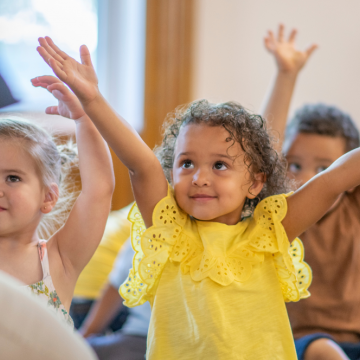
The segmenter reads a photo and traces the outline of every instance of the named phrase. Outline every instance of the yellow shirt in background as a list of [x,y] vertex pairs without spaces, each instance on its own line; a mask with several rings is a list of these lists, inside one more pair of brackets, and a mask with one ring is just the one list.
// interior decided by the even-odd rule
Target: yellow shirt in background
[[301,241],[297,239],[290,245],[281,222],[287,213],[286,195],[272,196],[261,201],[255,209],[254,216],[231,226],[220,223],[200,221],[191,218],[178,207],[170,188],[168,195],[156,205],[153,215],[153,226],[146,230],[139,209],[135,205],[130,212],[129,219],[132,223],[132,243],[136,252],[128,278],[120,288],[120,294],[125,300],[125,305],[132,307],[149,301],[152,307],[152,313],[148,336],[147,359],[190,360],[196,359],[229,360],[297,360],[295,348],[284,301],[296,301],[309,296],[307,289],[311,282],[311,269],[303,260],[303,249]]
[[127,218],[130,209],[133,204],[129,204],[131,205],[119,210],[111,212],[108,219],[103,237],[95,253],[80,275],[77,282],[74,293],[74,297],[78,297],[90,299],[95,299],[99,297],[101,289],[107,281],[107,280],[119,251],[130,235],[130,223]]

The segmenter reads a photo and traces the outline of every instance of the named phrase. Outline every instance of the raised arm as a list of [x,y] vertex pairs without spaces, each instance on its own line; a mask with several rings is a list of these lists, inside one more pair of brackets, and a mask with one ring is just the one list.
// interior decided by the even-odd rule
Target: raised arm
[[114,185],[114,177],[111,157],[107,145],[94,125],[84,111],[75,95],[57,78],[50,76],[42,76],[32,80],[33,85],[47,88],[59,102],[59,106],[51,106],[46,109],[47,114],[57,114],[75,120],[76,128],[76,135],[79,157],[79,165],[82,189],[73,207],[65,224],[48,242],[49,249],[57,249],[67,274],[73,274],[70,279],[75,280],[93,255],[102,237],[109,212]]
[[118,289],[116,289],[108,282],[104,287],[101,297],[92,305],[90,310],[79,330],[83,337],[88,337],[93,334],[97,334],[100,333],[109,325],[120,310],[122,306],[123,300],[120,296]]
[[316,222],[322,217],[335,201],[339,195],[345,191],[360,185],[360,148],[350,151],[338,159],[328,168],[314,177],[287,199],[288,207],[288,211],[286,216],[282,222],[290,241],[304,232],[309,227]]
[[134,195],[144,219],[146,226],[150,226],[152,222],[152,213],[155,206],[167,193],[167,182],[160,164],[153,152],[143,141],[136,131],[121,117],[112,109],[99,92],[96,74],[92,65],[88,48],[83,45],[80,49],[81,64],[59,49],[50,38],[39,38],[38,52],[49,65],[59,79],[66,83],[78,97],[85,111],[105,139],[125,166],[129,169]]
[[297,30],[293,29],[290,34],[288,40],[284,40],[284,26],[280,24],[277,39],[272,31],[268,31],[268,33],[264,40],[266,49],[273,55],[277,66],[277,71],[269,93],[266,97],[264,103],[261,113],[271,124],[271,128],[279,134],[279,142],[276,150],[281,151],[289,108],[298,74],[305,64],[310,56],[318,46],[314,44],[304,51],[300,51],[295,48],[295,42]]

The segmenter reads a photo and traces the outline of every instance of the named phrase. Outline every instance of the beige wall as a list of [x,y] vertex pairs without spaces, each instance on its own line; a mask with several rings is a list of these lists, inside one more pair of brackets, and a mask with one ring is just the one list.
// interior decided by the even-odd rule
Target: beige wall
[[360,127],[360,1],[356,0],[339,1],[338,0],[195,0],[196,4],[194,76],[192,94],[194,99],[205,98],[215,101],[237,100],[251,110],[258,111],[275,71],[275,64],[263,45],[263,38],[268,29],[276,29],[278,23],[283,22],[288,28],[295,27],[299,30],[298,46],[302,49],[313,42],[319,44],[319,49],[315,52],[299,78],[291,109],[292,111],[306,102],[322,102],[335,104],[352,115]]

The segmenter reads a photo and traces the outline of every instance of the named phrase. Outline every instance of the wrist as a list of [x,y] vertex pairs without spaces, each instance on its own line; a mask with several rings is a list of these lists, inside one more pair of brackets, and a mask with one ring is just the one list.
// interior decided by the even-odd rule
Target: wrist
[[102,101],[103,99],[103,98],[98,88],[95,94],[92,98],[91,100],[83,101],[81,101],[83,107],[85,111],[86,113],[87,111],[87,109],[91,108],[95,105]]
[[84,112],[81,116],[76,118],[77,119],[74,119],[76,125],[87,123],[91,123],[91,120],[88,115]]
[[282,69],[278,68],[277,72],[277,76],[280,77],[293,80],[296,80],[297,77],[300,71],[301,70],[296,70]]

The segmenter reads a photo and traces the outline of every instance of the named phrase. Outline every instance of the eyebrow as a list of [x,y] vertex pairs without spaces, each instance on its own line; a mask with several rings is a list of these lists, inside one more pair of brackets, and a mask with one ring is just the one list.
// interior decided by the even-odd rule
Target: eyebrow
[[294,155],[288,155],[285,157],[289,158],[296,159],[301,159],[301,157]]
[[[220,154],[211,154],[212,156],[217,157],[231,159],[232,161],[233,157],[229,156],[230,155]],[[177,159],[181,156],[188,156],[194,154],[191,152],[183,152],[178,154]]]
[[334,161],[330,159],[326,158],[315,158],[316,161],[323,162],[330,162],[331,163],[335,161],[334,159]]
[[[315,161],[322,162],[328,162],[333,163],[333,160],[326,158],[322,158],[314,157]],[[287,156],[289,162],[289,159],[294,160],[299,160],[303,159],[299,156],[294,155],[291,155]]]
[[5,173],[15,173],[23,175],[26,175],[26,173],[21,170],[17,169],[6,169],[2,171]]

